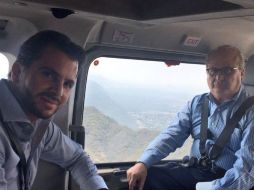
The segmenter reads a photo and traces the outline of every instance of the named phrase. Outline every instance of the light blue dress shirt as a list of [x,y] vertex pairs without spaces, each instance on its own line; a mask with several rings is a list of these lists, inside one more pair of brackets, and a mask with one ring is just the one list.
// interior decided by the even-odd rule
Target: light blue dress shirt
[[[167,128],[163,131],[151,142],[139,160],[144,163],[149,167],[167,156],[178,148],[182,146],[185,141],[190,135],[193,139],[193,143],[191,148],[190,155],[199,158],[200,154],[199,148],[202,105],[203,100],[206,95],[209,99],[209,108],[208,127],[213,137],[206,141],[206,150],[209,150],[211,146],[219,136],[229,119],[247,97],[247,93],[242,85],[239,92],[230,100],[224,102],[219,105],[216,104],[214,99],[211,94],[204,94],[196,96],[181,110]],[[239,123],[237,128],[235,128],[231,137],[216,161],[216,165],[227,170],[223,178],[213,181],[213,185],[212,190],[248,190],[254,186],[254,110],[253,105],[242,118]]]
[[[44,120],[38,120],[34,126],[29,122],[25,114],[16,99],[7,86],[6,81],[0,79],[0,109],[4,122],[12,122],[11,130],[17,137],[18,143],[19,141],[27,159],[28,160],[30,158],[28,174],[28,181],[30,188],[34,180],[37,170],[39,158],[56,164],[70,171],[73,177],[77,182],[82,190],[94,190],[104,188],[108,189],[105,183],[101,176],[98,175],[96,166],[93,163],[89,157],[84,151],[81,146],[73,141],[68,137],[64,135],[58,127],[50,121]],[[8,137],[3,129],[3,125],[0,121],[0,190],[19,190],[19,182],[17,165],[19,161],[19,158],[12,148]],[[45,124],[49,126],[36,150],[31,158],[30,150],[31,152],[31,140],[37,128]]]

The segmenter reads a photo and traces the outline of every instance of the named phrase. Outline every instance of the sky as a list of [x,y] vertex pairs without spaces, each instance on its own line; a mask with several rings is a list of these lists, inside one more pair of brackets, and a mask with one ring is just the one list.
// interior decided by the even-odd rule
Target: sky
[[[125,84],[134,85],[139,85],[152,87],[152,86],[160,88],[175,87],[179,87],[188,89],[195,90],[202,92],[206,92],[208,89],[206,82],[206,76],[205,67],[202,65],[189,64],[185,64],[181,63],[180,65],[168,67],[164,62],[160,62],[139,60],[133,60],[114,58],[98,58],[99,64],[91,64],[89,71],[89,76],[99,76],[108,80],[121,82]],[[9,67],[8,60],[4,55],[0,53],[0,78],[7,78]]]
[[175,87],[179,86],[190,89],[195,89],[201,92],[205,92],[208,91],[206,80],[206,74],[204,65],[191,64],[187,64],[181,63],[180,65],[172,66],[168,67],[164,62],[160,62],[139,60],[132,60],[113,58],[98,58],[99,64],[96,65],[91,64],[89,71],[89,75],[94,77],[99,76],[109,80],[128,83],[127,84],[147,86],[156,86],[161,88],[168,87]]
[[0,52],[0,79],[3,78],[7,78],[9,67],[8,59],[2,54]]

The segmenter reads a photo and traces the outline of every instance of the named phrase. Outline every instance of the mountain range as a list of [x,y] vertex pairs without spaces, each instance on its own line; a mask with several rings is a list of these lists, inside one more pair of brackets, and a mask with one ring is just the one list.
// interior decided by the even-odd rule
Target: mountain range
[[[147,146],[151,140],[155,138],[159,133],[158,131],[147,129],[134,130],[127,127],[119,124],[114,120],[110,117],[106,116],[93,107],[86,107],[84,114],[84,123],[86,134],[85,144],[86,144],[85,148],[95,162],[113,162],[136,161]],[[174,159],[180,159],[188,153],[191,143],[189,138],[186,142],[184,147],[172,154],[169,158]]]

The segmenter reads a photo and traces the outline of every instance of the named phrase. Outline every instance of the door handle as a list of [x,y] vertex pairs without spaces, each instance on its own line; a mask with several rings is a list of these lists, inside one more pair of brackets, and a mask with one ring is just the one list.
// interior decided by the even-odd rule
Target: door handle
[[124,170],[119,168],[114,170],[113,171],[113,175],[118,176],[126,175],[126,170]]

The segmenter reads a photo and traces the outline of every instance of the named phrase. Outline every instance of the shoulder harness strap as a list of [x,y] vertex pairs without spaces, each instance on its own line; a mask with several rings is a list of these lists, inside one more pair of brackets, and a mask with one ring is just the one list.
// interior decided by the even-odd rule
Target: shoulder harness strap
[[[242,117],[246,112],[254,103],[254,96],[251,96],[246,99],[240,106],[227,123],[225,127],[213,146],[210,149],[208,157],[212,160],[214,160],[219,156],[234,130]],[[203,102],[201,118],[200,141],[200,146],[199,148],[201,156],[206,156],[207,154],[205,149],[205,145],[207,138],[208,118],[208,99],[206,96]]]
[[215,143],[212,147],[209,153],[209,156],[211,160],[214,160],[219,156],[223,149],[225,145],[229,139],[232,134],[238,123],[242,117],[246,112],[254,103],[254,96],[251,96],[244,101],[233,115],[229,120],[226,125],[222,132],[218,138]]
[[[29,164],[30,160],[27,161],[24,153],[17,139],[10,129],[10,127],[11,123],[7,122],[4,122],[3,117],[1,111],[0,112],[0,120],[3,124],[3,128],[5,131],[10,141],[10,143],[13,149],[19,157],[20,159],[20,161],[18,165],[19,171],[20,180],[20,184],[21,190],[27,190],[29,189],[28,182],[28,178],[27,174],[28,168],[28,162]],[[31,154],[33,154],[35,150],[41,141],[47,129],[47,126],[42,126],[38,128],[37,129],[33,137],[31,144]],[[30,157],[29,157],[30,159],[32,158]]]

